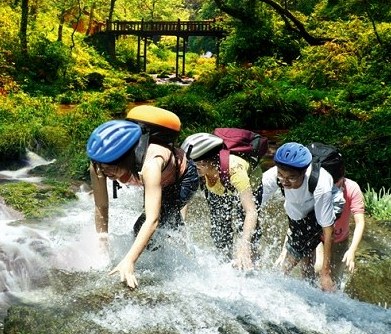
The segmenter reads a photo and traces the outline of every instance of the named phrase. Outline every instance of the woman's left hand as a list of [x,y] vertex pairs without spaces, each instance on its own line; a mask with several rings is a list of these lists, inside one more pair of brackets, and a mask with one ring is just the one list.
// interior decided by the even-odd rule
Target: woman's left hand
[[345,263],[348,268],[350,272],[353,272],[355,267],[355,252],[349,249],[344,255],[342,262],[346,262]]
[[234,258],[233,262],[233,266],[238,269],[249,270],[255,269],[251,258],[251,247],[250,243],[242,240],[239,240],[235,248]]
[[134,263],[133,263],[129,261],[125,258],[111,271],[110,271],[109,275],[112,275],[118,272],[119,272],[121,282],[126,282],[127,286],[132,289],[134,289],[138,287],[138,283],[135,274],[134,266],[135,267]]

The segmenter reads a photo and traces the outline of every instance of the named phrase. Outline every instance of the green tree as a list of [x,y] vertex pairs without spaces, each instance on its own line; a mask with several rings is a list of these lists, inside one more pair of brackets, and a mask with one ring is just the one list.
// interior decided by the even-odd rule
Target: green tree
[[309,45],[322,45],[326,42],[331,40],[331,38],[325,37],[316,37],[309,33],[303,23],[285,7],[281,6],[278,2],[271,0],[247,0],[239,2],[236,2],[228,0],[214,0],[218,8],[222,11],[244,23],[250,24],[254,23],[254,11],[250,10],[256,8],[256,3],[263,3],[271,7],[282,19],[285,23],[288,30],[294,32],[303,38]]
[[180,19],[185,20],[189,18],[189,10],[186,9],[185,4],[185,0],[116,0],[116,9],[114,10],[113,17],[122,20],[139,20],[143,19],[147,21],[156,20],[173,20]]

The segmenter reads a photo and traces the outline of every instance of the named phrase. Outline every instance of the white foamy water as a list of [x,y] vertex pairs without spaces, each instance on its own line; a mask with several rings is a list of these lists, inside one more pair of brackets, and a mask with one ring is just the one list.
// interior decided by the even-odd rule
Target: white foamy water
[[[201,209],[189,219],[188,228],[168,235],[162,231],[156,234],[155,243],[161,247],[155,251],[144,251],[137,265],[137,275],[140,286],[138,290],[146,297],[130,299],[123,296],[120,288],[117,296],[97,311],[87,311],[80,315],[80,321],[87,320],[113,333],[134,333],[146,331],[172,333],[277,333],[384,334],[391,333],[391,311],[351,299],[341,292],[331,294],[325,293],[297,279],[284,277],[278,272],[263,270],[246,273],[235,270],[228,264],[223,264],[216,259],[207,231],[200,236],[207,220],[206,212]],[[20,298],[36,298],[48,289],[47,269],[54,268],[77,273],[96,272],[106,277],[109,270],[115,266],[129,248],[132,241],[132,226],[142,208],[142,190],[125,187],[118,191],[118,199],[110,199],[110,220],[108,240],[108,248],[103,247],[96,234],[93,219],[93,200],[89,192],[79,192],[77,201],[66,207],[60,217],[25,224],[0,218],[0,249],[1,287],[0,301],[1,315],[5,316],[6,309]],[[100,280],[93,282],[85,282],[85,286],[75,286],[75,290],[99,288]],[[119,277],[114,276],[110,282],[115,286],[119,284]]]
[[26,166],[17,170],[6,170],[0,171],[0,179],[3,179],[12,181],[16,180],[30,182],[39,182],[43,179],[40,177],[32,176],[28,173],[35,167],[43,165],[47,165],[52,163],[56,160],[47,161],[33,152],[28,151],[26,155]]

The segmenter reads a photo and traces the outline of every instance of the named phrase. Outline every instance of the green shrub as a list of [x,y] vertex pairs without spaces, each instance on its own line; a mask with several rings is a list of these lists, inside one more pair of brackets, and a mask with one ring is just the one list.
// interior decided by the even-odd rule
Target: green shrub
[[46,125],[41,128],[35,133],[33,143],[31,143],[29,149],[36,153],[45,157],[46,158],[54,158],[60,156],[67,147],[69,143],[69,139],[68,134],[66,130],[63,126],[57,125]]
[[199,96],[191,93],[185,94],[178,94],[170,95],[161,99],[157,100],[156,105],[171,111],[177,114],[181,120],[182,124],[183,124],[187,127],[195,127],[200,125],[209,124],[214,124],[215,120],[215,116],[213,112],[212,106],[206,101],[199,98]]
[[124,68],[129,71],[137,71],[137,40],[130,37],[125,39],[118,39],[116,42],[116,61],[119,66]]
[[127,83],[126,88],[126,93],[128,97],[128,101],[139,102],[150,100],[165,96],[175,92],[181,89],[181,86],[174,84],[157,84],[151,76],[147,75],[137,75],[126,78]]
[[364,118],[359,118],[353,114],[345,115],[341,113],[334,112],[328,115],[321,116],[317,115],[308,116],[304,121],[293,128],[284,138],[287,141],[295,141],[307,144],[313,141],[319,141],[331,144],[339,147],[344,157],[347,172],[347,176],[355,180],[363,187],[368,183],[375,189],[379,190],[385,185],[391,184],[391,171],[389,167],[389,158],[391,155],[391,146],[388,144],[391,139],[391,111],[387,108],[366,113]]
[[[34,150],[39,149],[44,156],[50,155],[49,151],[55,151],[53,144],[56,140],[61,141],[57,136],[61,134],[61,131],[55,131],[51,134],[44,134],[45,130],[55,127],[59,124],[55,117],[55,108],[51,102],[51,99],[45,98],[31,98],[24,94],[16,94],[6,99],[1,100],[0,114],[3,121],[0,126],[0,151],[1,163],[3,167],[13,164],[23,156],[27,149]],[[47,137],[47,140],[42,139]]]
[[[16,71],[15,75],[19,82],[26,92],[28,91],[37,95],[37,91],[41,91],[48,95],[53,95],[58,93],[64,83],[63,81],[66,71],[73,64],[73,60],[69,48],[61,42],[53,42],[42,36],[39,38],[35,38],[36,43],[32,43],[28,57],[18,53],[15,54]],[[52,85],[55,83],[59,85]]]
[[22,158],[23,158],[26,152],[26,148],[30,139],[29,134],[25,129],[21,129],[17,124],[2,124],[0,127],[0,168],[4,169],[9,167],[13,165]]
[[372,188],[368,184],[364,194],[365,204],[365,208],[366,212],[378,220],[382,220],[391,219],[391,189],[386,190],[384,186],[377,192]]
[[122,117],[126,110],[129,98],[126,92],[126,88],[119,88],[115,87],[104,91],[99,97],[102,104],[102,108],[106,109],[112,117]]
[[101,101],[99,97],[82,103],[70,112],[61,116],[61,123],[66,131],[68,138],[68,145],[57,158],[57,160],[53,167],[53,175],[60,177],[67,176],[85,180],[87,176],[88,160],[85,149],[88,138],[94,129],[101,124],[111,119],[108,111],[102,105]]
[[251,72],[247,69],[231,65],[224,69],[219,69],[207,74],[201,78],[196,82],[194,84],[196,91],[200,86],[200,88],[210,92],[217,99],[226,97],[233,93],[236,93],[243,90],[247,81],[251,75]]
[[137,102],[149,100],[151,97],[151,92],[148,88],[142,87],[144,86],[137,84],[133,83],[126,86],[126,92],[129,97],[129,100],[132,101]]
[[82,99],[82,93],[78,91],[67,91],[63,93],[58,95],[57,95],[55,99],[58,103],[68,105],[72,104],[76,104],[81,103]]
[[355,46],[352,42],[342,43],[329,42],[321,47],[307,47],[302,50],[302,57],[299,61],[295,61],[289,71],[289,75],[291,79],[298,83],[314,89],[334,87],[347,84],[349,76],[356,75],[362,72],[360,61],[357,56]]
[[89,89],[95,90],[99,90],[103,88],[103,83],[105,78],[103,74],[96,72],[93,72],[89,73],[85,76],[86,88]]
[[216,120],[216,124],[220,127],[232,127],[245,128],[249,126],[246,124],[246,120],[250,118],[250,116],[252,109],[248,109],[250,104],[248,95],[243,92],[237,92],[239,93],[229,95],[228,97],[223,100],[215,105],[215,109],[217,114]]

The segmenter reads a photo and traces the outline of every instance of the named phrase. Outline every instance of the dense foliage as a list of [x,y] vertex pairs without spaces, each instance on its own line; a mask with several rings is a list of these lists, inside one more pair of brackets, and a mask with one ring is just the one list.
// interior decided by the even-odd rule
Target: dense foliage
[[[282,128],[291,130],[282,140],[294,140],[306,143],[315,140],[324,141],[340,147],[346,158],[348,175],[357,180],[363,188],[368,184],[376,191],[391,184],[389,165],[390,157],[390,82],[391,76],[389,50],[391,36],[390,5],[382,1],[326,1],[320,0],[298,1],[247,0],[242,2],[214,0],[196,1],[164,0],[141,3],[131,0],[116,0],[112,9],[107,2],[84,3],[71,0],[34,3],[16,3],[3,0],[0,10],[4,22],[0,28],[0,135],[0,154],[2,167],[6,167],[19,160],[27,148],[48,157],[55,157],[58,163],[51,170],[69,178],[86,179],[88,162],[84,153],[85,142],[93,128],[106,119],[123,117],[130,103],[155,103],[179,114],[183,124],[182,138],[189,133],[202,130],[208,131],[217,126],[232,126],[256,129],[271,129]],[[174,84],[158,85],[148,74],[136,75],[137,38],[131,37],[117,40],[115,60],[91,46],[91,34],[107,17],[123,20],[215,19],[228,31],[220,46],[222,67],[215,70],[215,58],[200,57],[200,53],[217,50],[211,39],[193,38],[188,42],[187,75],[195,78],[196,82],[186,89]],[[176,38],[164,36],[148,42],[148,73],[156,73],[163,78],[174,71]],[[139,8],[132,12],[126,8]]]

